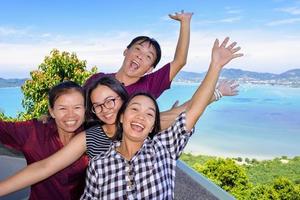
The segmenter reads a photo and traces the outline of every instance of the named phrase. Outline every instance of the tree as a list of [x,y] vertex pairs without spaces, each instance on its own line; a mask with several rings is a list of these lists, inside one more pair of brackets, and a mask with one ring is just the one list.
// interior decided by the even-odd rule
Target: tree
[[249,194],[246,198],[246,199],[253,200],[270,200],[268,199],[276,200],[280,200],[280,199],[277,193],[274,188],[268,185],[264,185],[260,184],[252,188]]
[[201,172],[218,185],[225,190],[229,192],[237,197],[245,196],[248,191],[248,189],[252,187],[252,186],[243,168],[235,163],[234,160],[230,159],[225,159],[219,158],[217,159],[213,159],[209,160],[200,168]]
[[295,184],[294,184],[288,179],[284,177],[279,177],[274,180],[272,184],[273,189],[276,191],[279,197],[279,199],[284,200],[300,200],[300,192]]
[[96,73],[97,69],[96,67],[93,67],[91,71],[86,71],[86,61],[82,61],[78,59],[75,53],[71,54],[67,52],[60,53],[58,50],[55,49],[51,51],[50,56],[46,56],[43,63],[39,65],[38,70],[33,71],[30,73],[31,79],[26,81],[22,87],[22,91],[24,95],[24,99],[22,100],[22,104],[26,112],[20,114],[19,117],[21,119],[39,118],[42,114],[46,114],[48,109],[48,97],[47,97],[49,89],[60,82],[67,80],[71,80],[79,84],[83,84],[84,82],[91,74]]

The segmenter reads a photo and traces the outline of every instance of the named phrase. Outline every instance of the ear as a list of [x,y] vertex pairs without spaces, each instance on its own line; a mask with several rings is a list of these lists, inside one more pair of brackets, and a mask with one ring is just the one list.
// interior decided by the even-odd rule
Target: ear
[[52,118],[55,119],[55,114],[54,116],[53,109],[49,107],[48,106],[48,110]]
[[152,65],[145,74],[151,73],[153,71],[154,67]]
[[121,114],[120,118],[120,122],[123,123],[123,114]]
[[123,56],[126,56],[128,51],[128,48],[126,48],[123,52]]

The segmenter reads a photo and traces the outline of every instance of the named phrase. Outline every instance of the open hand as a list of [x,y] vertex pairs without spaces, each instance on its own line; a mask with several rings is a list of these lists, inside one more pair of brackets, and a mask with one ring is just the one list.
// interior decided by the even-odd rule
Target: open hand
[[221,80],[218,85],[217,88],[221,93],[224,96],[234,96],[238,94],[238,88],[239,84],[234,80]]
[[219,40],[217,39],[215,40],[212,51],[212,65],[216,67],[220,67],[221,68],[232,60],[232,59],[243,56],[243,54],[241,53],[236,53],[242,48],[238,47],[234,48],[235,47],[237,43],[235,42],[234,42],[227,46],[228,40],[229,42],[229,37],[226,37],[223,42],[219,46]]
[[179,13],[175,12],[175,14],[169,14],[169,17],[172,19],[183,22],[184,21],[190,21],[192,17],[193,13],[189,12],[184,12],[184,10],[183,10]]

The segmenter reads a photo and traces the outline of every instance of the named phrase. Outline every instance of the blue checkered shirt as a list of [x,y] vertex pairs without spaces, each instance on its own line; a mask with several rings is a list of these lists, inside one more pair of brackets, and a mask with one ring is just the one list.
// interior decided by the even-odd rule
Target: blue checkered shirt
[[136,199],[174,199],[174,187],[176,162],[187,143],[194,130],[187,131],[186,126],[186,113],[182,112],[176,119],[172,126],[165,130],[155,135],[153,139],[147,138],[139,151],[134,155],[130,161],[125,159],[116,151],[116,147],[120,145],[120,142],[113,143],[108,151],[93,158],[90,162],[87,172],[86,183],[86,187],[81,199]]

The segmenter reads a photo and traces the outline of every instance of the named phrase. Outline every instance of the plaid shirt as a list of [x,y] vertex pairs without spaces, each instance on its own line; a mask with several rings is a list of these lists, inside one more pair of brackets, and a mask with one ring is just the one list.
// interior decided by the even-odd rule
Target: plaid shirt
[[147,138],[139,151],[128,161],[121,156],[121,154],[116,151],[116,147],[120,145],[120,142],[114,142],[108,151],[99,155],[90,161],[89,167],[87,171],[86,183],[86,187],[81,199],[173,199],[174,195],[174,186],[176,162],[187,143],[189,138],[192,134],[194,129],[188,132],[186,129],[186,116],[184,111],[176,119],[172,126],[156,135],[153,139]]

